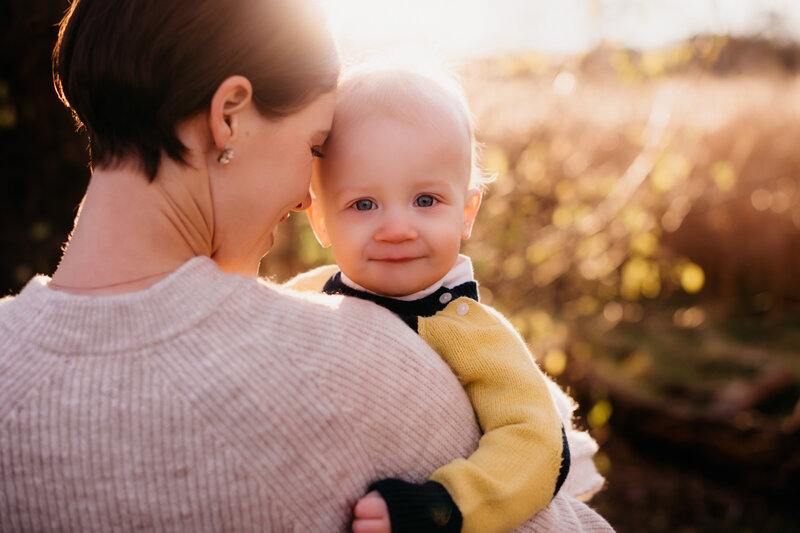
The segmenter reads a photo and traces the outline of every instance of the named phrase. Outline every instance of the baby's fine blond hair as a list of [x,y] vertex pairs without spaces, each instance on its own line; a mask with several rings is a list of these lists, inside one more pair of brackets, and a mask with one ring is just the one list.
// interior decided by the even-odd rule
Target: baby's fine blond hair
[[485,175],[478,165],[479,147],[474,134],[474,120],[463,88],[453,72],[440,66],[430,66],[417,63],[413,65],[386,60],[372,60],[345,69],[338,87],[336,113],[333,127],[334,135],[338,127],[343,128],[377,112],[385,113],[395,118],[425,127],[442,129],[442,118],[447,117],[454,121],[463,132],[462,142],[468,155],[470,172],[469,181],[470,186],[483,188],[494,177]]

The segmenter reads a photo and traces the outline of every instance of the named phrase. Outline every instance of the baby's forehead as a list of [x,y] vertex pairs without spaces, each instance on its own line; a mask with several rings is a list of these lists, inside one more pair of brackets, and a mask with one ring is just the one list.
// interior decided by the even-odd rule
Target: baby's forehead
[[398,139],[404,137],[425,138],[443,154],[455,154],[459,157],[469,156],[471,149],[471,139],[468,131],[458,117],[441,108],[430,108],[428,112],[423,114],[410,114],[402,110],[378,108],[369,113],[361,113],[353,115],[341,114],[334,119],[329,145],[338,147],[358,142],[367,142],[381,136]]
[[348,124],[334,125],[329,142],[323,147],[324,157],[318,161],[314,178],[315,187],[325,187],[329,193],[358,190],[362,194],[376,194],[387,189],[408,191],[441,186],[454,193],[462,189],[465,193],[470,187],[471,154],[467,140],[455,125],[443,128],[450,132],[442,135],[442,121],[422,123],[380,112],[361,117]]

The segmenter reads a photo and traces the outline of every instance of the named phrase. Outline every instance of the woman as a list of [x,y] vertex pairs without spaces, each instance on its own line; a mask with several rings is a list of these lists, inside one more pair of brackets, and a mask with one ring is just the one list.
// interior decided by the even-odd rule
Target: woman
[[[93,174],[62,261],[51,278],[36,276],[18,296],[0,302],[0,531],[103,531],[140,529],[174,531],[339,531],[348,529],[352,505],[372,480],[396,475],[420,481],[439,465],[471,451],[480,436],[468,401],[447,367],[401,322],[365,302],[297,294],[256,280],[258,262],[272,245],[275,229],[291,210],[307,208],[311,158],[331,126],[338,65],[335,50],[318,14],[303,0],[77,0],[63,21],[53,61],[57,92],[90,134]],[[579,502],[563,496],[524,527],[573,530],[609,528],[599,516]]]

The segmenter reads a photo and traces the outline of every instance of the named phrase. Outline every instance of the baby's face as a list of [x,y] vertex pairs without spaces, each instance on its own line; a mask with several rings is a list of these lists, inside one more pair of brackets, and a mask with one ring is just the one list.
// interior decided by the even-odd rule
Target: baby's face
[[336,130],[325,147],[323,159],[318,160],[313,179],[313,185],[316,197],[309,213],[315,232],[323,245],[330,244],[337,264],[350,279],[373,292],[390,296],[408,295],[428,287],[444,276],[453,267],[458,255],[462,238],[467,238],[480,202],[479,190],[469,188],[469,146],[455,122],[451,129],[446,124],[439,128],[421,126],[383,114],[374,114]]

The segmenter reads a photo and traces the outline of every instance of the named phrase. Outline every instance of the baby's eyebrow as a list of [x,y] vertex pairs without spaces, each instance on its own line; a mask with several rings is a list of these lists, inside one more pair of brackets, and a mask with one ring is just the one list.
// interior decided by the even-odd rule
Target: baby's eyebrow
[[342,188],[334,192],[333,198],[340,203],[345,203],[357,198],[364,196],[360,191],[357,191],[351,188]]

